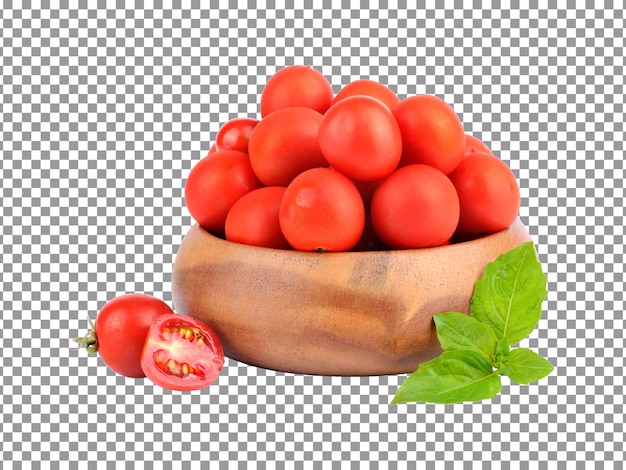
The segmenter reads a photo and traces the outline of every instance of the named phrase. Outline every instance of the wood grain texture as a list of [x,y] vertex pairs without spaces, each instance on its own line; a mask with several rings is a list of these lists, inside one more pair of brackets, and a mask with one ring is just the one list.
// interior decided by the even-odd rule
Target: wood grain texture
[[331,375],[383,375],[413,372],[423,362],[436,356],[441,352],[432,320],[434,314],[446,311],[468,312],[473,289],[485,266],[499,255],[531,239],[528,232],[518,219],[509,229],[474,241],[430,249],[351,253],[308,253],[260,248],[233,243],[215,237],[196,225],[185,236],[176,257],[173,273],[173,298],[175,310],[202,320],[215,330],[222,341],[226,355],[233,359],[268,369],[297,373]]

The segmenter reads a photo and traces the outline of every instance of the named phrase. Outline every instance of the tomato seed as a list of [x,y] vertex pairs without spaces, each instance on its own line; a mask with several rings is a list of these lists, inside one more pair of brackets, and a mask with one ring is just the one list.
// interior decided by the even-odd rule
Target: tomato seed
[[195,368],[187,363],[180,363],[174,359],[170,359],[166,360],[166,352],[160,349],[155,355],[155,361],[158,367],[165,372],[171,375],[174,375],[181,378],[191,375],[202,375],[200,370]]
[[174,334],[178,335],[181,339],[192,340],[197,339],[199,343],[203,343],[202,337],[202,333],[197,329],[192,327],[178,326],[168,326],[162,328],[161,333],[164,339],[169,339],[170,335]]
[[175,360],[171,359],[166,364],[168,372],[175,374],[177,370],[177,365],[178,365]]
[[160,350],[156,352],[155,356],[155,360],[156,362],[161,364],[164,363],[165,359],[165,352],[162,350]]

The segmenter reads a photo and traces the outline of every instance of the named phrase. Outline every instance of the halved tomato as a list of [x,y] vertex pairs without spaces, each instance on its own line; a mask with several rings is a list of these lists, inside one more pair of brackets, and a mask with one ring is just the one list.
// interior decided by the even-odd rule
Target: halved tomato
[[150,326],[142,353],[141,366],[146,376],[154,383],[168,389],[182,391],[188,391],[201,389],[211,384],[218,378],[224,363],[224,355],[221,343],[215,332],[205,324],[191,317],[179,314],[173,313],[160,315]]

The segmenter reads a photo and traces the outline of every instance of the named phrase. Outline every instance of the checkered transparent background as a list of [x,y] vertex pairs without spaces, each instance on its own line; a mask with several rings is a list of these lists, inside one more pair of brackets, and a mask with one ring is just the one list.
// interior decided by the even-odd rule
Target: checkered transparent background
[[[2,388],[1,461],[9,468],[97,468],[172,468],[192,462],[244,468],[334,468],[342,462],[349,468],[515,468],[623,468],[624,444],[624,11],[624,2],[483,2],[445,2],[445,9],[420,1],[417,9],[393,2],[298,2],[298,10],[282,2],[170,2],[40,1],[8,2],[0,9],[2,62],[1,122],[2,216]],[[76,350],[73,340],[106,301],[124,292],[146,292],[171,302],[171,268],[179,243],[192,222],[183,202],[184,181],[192,165],[206,153],[221,123],[235,116],[258,116],[259,95],[269,75],[291,63],[311,64],[327,76],[336,90],[352,79],[366,77],[386,83],[402,97],[419,93],[436,94],[451,103],[470,132],[485,140],[518,175],[523,199],[520,217],[531,231],[550,283],[541,324],[523,344],[550,359],[556,367],[551,377],[525,387],[505,382],[502,394],[490,401],[446,406],[417,404],[389,407],[389,402],[404,376],[360,378],[316,377],[277,373],[228,360],[218,383],[198,393],[168,392],[143,381],[114,376],[97,358]]]

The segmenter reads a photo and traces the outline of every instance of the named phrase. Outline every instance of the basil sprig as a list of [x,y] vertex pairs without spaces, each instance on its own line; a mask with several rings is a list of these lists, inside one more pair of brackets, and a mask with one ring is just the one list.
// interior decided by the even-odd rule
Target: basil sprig
[[501,255],[486,267],[481,278],[477,281],[470,305],[469,316],[459,312],[447,312],[438,314],[433,317],[439,341],[444,352],[436,358],[423,364],[402,383],[391,403],[422,402],[448,404],[489,399],[501,392],[502,386],[500,376],[507,376],[512,380],[521,384],[534,382],[550,374],[553,369],[552,364],[533,351],[525,348],[511,349],[511,345],[518,343],[533,331],[541,316],[542,304],[547,294],[547,279],[537,258],[533,243],[527,242]]

